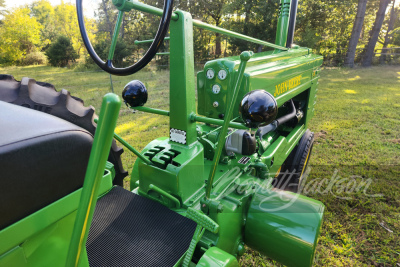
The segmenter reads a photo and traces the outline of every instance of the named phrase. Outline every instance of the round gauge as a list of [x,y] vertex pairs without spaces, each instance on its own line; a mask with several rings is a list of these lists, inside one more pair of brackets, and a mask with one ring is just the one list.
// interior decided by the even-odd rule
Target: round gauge
[[216,85],[213,85],[212,90],[214,94],[218,94],[219,93],[221,88],[220,87],[218,84],[214,84]]
[[227,75],[227,71],[225,70],[220,70],[218,73],[218,77],[221,81],[222,80],[226,79]]
[[209,79],[213,79],[215,75],[214,70],[212,69],[208,69],[206,72],[206,77]]

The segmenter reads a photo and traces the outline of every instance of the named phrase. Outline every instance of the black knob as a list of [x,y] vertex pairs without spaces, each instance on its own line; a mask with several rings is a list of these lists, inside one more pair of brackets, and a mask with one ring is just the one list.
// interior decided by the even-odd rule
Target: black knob
[[257,128],[260,126],[269,124],[276,118],[278,110],[276,101],[274,97],[269,93],[264,90],[255,90],[246,94],[240,103],[239,112],[243,120],[248,127],[253,128]]
[[143,106],[147,101],[148,95],[147,90],[145,86],[141,81],[137,80],[131,80],[124,88],[122,93],[122,97],[126,103],[124,104],[128,104],[132,107]]

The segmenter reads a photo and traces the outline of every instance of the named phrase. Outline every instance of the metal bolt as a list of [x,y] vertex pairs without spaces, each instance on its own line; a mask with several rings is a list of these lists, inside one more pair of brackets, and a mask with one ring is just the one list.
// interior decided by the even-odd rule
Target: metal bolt
[[213,107],[217,108],[219,105],[220,104],[216,101],[214,102],[213,103]]

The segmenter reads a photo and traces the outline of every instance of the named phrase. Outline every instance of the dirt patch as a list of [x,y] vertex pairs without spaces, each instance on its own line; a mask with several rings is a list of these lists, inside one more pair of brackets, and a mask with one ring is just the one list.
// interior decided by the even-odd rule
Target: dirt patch
[[317,143],[319,143],[319,140],[324,139],[326,139],[327,132],[323,130],[322,130],[318,132],[317,131],[314,135],[315,141]]

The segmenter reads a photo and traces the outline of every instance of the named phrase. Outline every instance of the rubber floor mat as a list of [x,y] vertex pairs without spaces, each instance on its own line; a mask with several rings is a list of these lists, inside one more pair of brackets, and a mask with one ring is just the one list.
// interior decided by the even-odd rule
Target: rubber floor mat
[[156,202],[130,192],[118,186],[112,189],[109,193],[98,200],[94,214],[86,245],[90,267],[106,266],[104,267],[121,266],[137,267],[152,266],[157,267],[172,266],[178,261],[188,248],[196,227],[196,223],[170,210],[166,207]]

